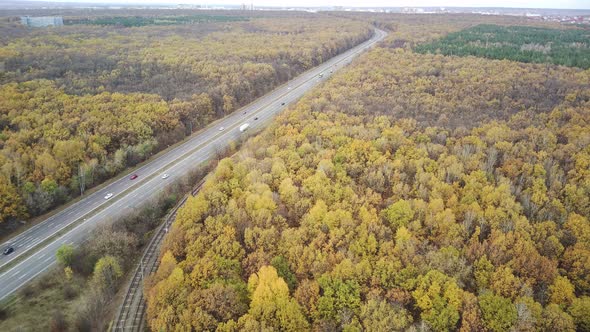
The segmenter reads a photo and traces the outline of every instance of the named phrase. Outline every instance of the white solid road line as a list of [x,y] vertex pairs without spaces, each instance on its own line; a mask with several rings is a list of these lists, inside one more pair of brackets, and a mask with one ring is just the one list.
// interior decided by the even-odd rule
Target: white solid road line
[[[40,248],[31,249],[27,252],[35,251],[42,256],[33,253],[0,275],[0,299],[4,298],[29,281],[49,268],[55,261],[54,253],[62,243],[80,244],[84,239],[100,222],[114,218],[129,205],[145,204],[160,191],[170,186],[173,181],[161,179],[161,173],[170,173],[172,179],[180,177],[194,166],[215,155],[219,148],[226,146],[228,142],[239,138],[242,134],[234,131],[246,121],[250,121],[252,127],[257,130],[265,125],[275,115],[286,108],[291,102],[300,98],[310,89],[317,85],[314,77],[339,63],[348,63],[369,45],[373,45],[384,37],[384,33],[377,30],[371,39],[340,55],[334,57],[323,64],[307,71],[292,80],[230,115],[211,124],[169,151],[165,151],[155,159],[148,162],[139,168],[127,174],[92,194],[83,198],[61,212],[52,216],[45,221],[32,227],[9,241],[15,242],[34,238],[34,242],[28,246],[44,241],[78,220],[82,221],[64,234],[58,237]],[[130,183],[128,178],[132,173],[141,173],[142,178],[147,180]],[[29,277],[23,276],[15,281],[12,274],[15,269],[26,272]],[[7,260],[0,260],[1,267],[28,250],[23,250]],[[103,200],[104,195],[110,192],[115,193],[116,200]],[[109,204],[94,214],[88,214],[106,204]],[[78,217],[64,218],[76,212]],[[38,261],[49,253],[41,265]],[[226,127],[224,131],[218,131],[219,126]],[[259,120],[252,120],[256,115]],[[127,191],[118,198],[117,195]],[[286,107],[280,104],[285,101]],[[292,88],[286,89],[289,84]],[[247,115],[242,115],[245,110]]]
[[[97,208],[105,203],[103,200],[87,201],[88,198],[95,198],[103,195],[115,186],[121,185],[123,186],[128,185],[127,178],[131,173],[129,173],[105,186],[89,196],[85,199],[84,198],[66,208],[62,212],[49,217],[46,221],[33,226],[19,235],[3,243],[2,245],[7,245],[11,242],[17,242],[28,234],[44,226],[50,221],[64,216],[64,213],[71,214],[77,208],[97,205],[93,208]],[[165,157],[174,155],[176,153],[182,153],[191,148],[191,144],[202,144],[201,140],[205,137],[194,136],[170,151],[166,152],[157,159],[152,161],[133,171],[134,172],[142,172],[147,169],[153,168],[159,163],[166,162]],[[372,39],[357,46],[365,45],[357,50],[352,52],[348,51],[343,54],[337,55],[319,67],[324,67],[321,71],[326,70],[333,65],[325,65],[332,62],[334,67],[341,61],[349,60],[357,54],[371,46],[384,37],[384,33],[376,29],[376,34]],[[283,91],[287,84],[294,84],[303,80],[301,84],[292,89],[303,88],[302,84],[308,83],[315,75],[305,81],[301,78],[306,76],[311,72],[320,68],[316,67],[309,70],[299,76],[293,80],[281,86],[250,104],[246,106],[245,110],[249,113],[256,108],[256,102],[270,102],[282,88]],[[204,130],[203,134],[212,127],[216,127],[236,120],[236,114],[232,114],[225,118],[216,121]],[[1,266],[8,263],[26,252],[19,251],[5,260],[0,257]],[[148,172],[147,176],[151,176],[155,172]],[[70,224],[67,223],[64,227]],[[53,228],[58,227],[54,225]]]

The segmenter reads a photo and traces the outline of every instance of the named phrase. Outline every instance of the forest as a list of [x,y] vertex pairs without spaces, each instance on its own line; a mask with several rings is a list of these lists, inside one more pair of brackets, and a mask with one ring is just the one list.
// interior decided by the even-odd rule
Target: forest
[[91,25],[100,25],[104,26],[111,25],[129,27],[139,27],[149,25],[166,25],[187,24],[191,24],[207,22],[245,21],[249,19],[245,17],[217,15],[193,15],[189,16],[160,16],[156,17],[134,16],[103,17],[79,19],[68,19],[63,23],[67,25],[76,25],[80,24]]
[[[590,331],[590,70],[552,65],[413,52],[417,46],[466,27],[454,17],[431,16],[424,21],[396,20],[398,16],[360,14],[362,20],[390,27],[388,40],[361,57],[281,115],[264,132],[250,139],[235,156],[222,160],[196,196],[189,199],[179,213],[161,251],[161,263],[157,272],[145,282],[148,319],[151,330],[256,331]],[[478,16],[470,16],[467,24],[478,23]]]
[[414,49],[420,53],[438,53],[446,55],[452,55],[465,56],[470,55],[494,59],[506,59],[523,62],[544,63],[550,63],[573,67],[590,68],[590,29],[553,29],[523,26],[503,26],[483,24],[457,32],[451,33],[441,39],[431,43],[418,46]]
[[136,27],[76,25],[45,29],[25,29],[12,21],[4,20],[0,26],[0,185],[0,221],[12,221],[41,214],[134,165],[219,118],[250,102],[298,74],[370,37],[369,24],[338,18],[312,19],[311,15],[287,16],[256,16],[245,22],[231,22],[237,17],[229,11],[228,22]]
[[564,26],[554,22],[540,21],[533,18],[518,16],[481,15],[465,14],[397,14],[370,12],[329,12],[329,15],[337,17],[363,21],[388,31],[390,43],[389,47],[414,49],[418,46],[436,41],[443,38],[449,34],[480,25],[521,26],[561,29],[565,28]]

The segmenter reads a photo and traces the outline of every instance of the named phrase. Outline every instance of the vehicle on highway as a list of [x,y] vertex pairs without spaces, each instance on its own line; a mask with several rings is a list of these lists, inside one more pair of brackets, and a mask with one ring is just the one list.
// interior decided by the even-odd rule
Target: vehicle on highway
[[255,117],[254,120],[258,120],[258,117]]
[[134,179],[138,178],[138,175],[136,174],[134,174],[130,176],[130,180],[134,180]]
[[163,179],[167,179],[169,176],[169,174],[165,173],[164,173],[161,178]]
[[[109,220],[114,220],[131,211],[144,202],[150,202],[168,182],[149,181],[153,175],[139,181],[130,181],[128,171],[121,174],[96,195],[88,194],[82,197],[71,213],[68,209],[57,213],[51,219],[42,221],[39,227],[10,239],[15,251],[1,261],[3,270],[0,276],[0,301],[27,284],[32,276],[47,272],[56,263],[52,253],[66,240],[81,242],[89,237],[88,232],[96,228],[99,224]],[[248,130],[254,117],[250,118],[247,110],[242,110],[243,114],[249,116],[240,118],[237,114],[230,115],[224,119],[230,125],[228,132],[215,136],[210,130],[219,123],[211,123],[210,129],[196,133],[185,141],[178,143],[177,148],[171,148],[145,161],[145,171],[137,169],[146,175],[164,169],[173,169],[177,178],[188,172],[191,167],[206,160],[215,158],[211,154],[231,144],[233,140],[239,137],[245,138],[259,129],[263,124],[255,120],[256,128],[244,136],[240,136]],[[283,107],[276,109],[276,100],[285,92],[279,87],[253,101],[246,109],[252,109],[255,114],[259,113],[266,120],[280,111]],[[316,84],[319,73],[313,76],[313,72],[305,73],[294,78],[295,87],[289,86],[298,91],[288,92],[290,100],[294,100],[309,92]],[[145,319],[140,301],[138,301],[137,314],[130,313],[130,318],[134,323]],[[103,193],[103,200],[110,200],[114,195],[114,191],[118,192],[118,197],[113,204],[100,204],[97,196]],[[343,55],[347,61],[359,49],[355,48]],[[12,258],[21,255],[31,257],[14,262]],[[131,283],[142,294],[142,283]],[[235,134],[235,126],[239,127],[246,124],[240,132]],[[4,251],[10,245],[6,242],[0,250]],[[41,258],[39,253],[48,253],[49,257]],[[331,69],[325,65],[315,70]],[[65,226],[68,235],[62,236],[65,231],[61,231]],[[140,271],[144,271],[144,266],[140,265]],[[19,254],[12,254],[19,248]],[[129,181],[123,180],[126,174]],[[43,243],[43,245],[34,245],[34,243]],[[118,329],[120,325],[115,325],[114,329]],[[160,173],[161,180],[165,173]],[[31,238],[24,238],[32,233]],[[105,193],[108,188],[113,191]],[[84,222],[79,221],[83,215]],[[30,243],[30,248],[25,247]]]
[[285,102],[282,102],[281,105],[285,105]]
[[290,90],[291,88],[289,85],[288,89]]
[[7,247],[3,252],[4,255],[8,255],[13,252],[14,252],[14,248],[12,247]]
[[320,73],[319,76],[320,78],[323,77],[323,73]]
[[223,126],[219,128],[219,131],[223,131],[225,128]]
[[247,130],[249,126],[249,123],[246,123],[242,124],[239,128],[240,132],[243,132]]

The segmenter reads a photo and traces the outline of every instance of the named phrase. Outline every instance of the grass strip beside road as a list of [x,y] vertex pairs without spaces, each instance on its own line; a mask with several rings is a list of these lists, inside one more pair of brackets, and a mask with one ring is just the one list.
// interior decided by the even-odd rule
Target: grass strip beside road
[[[49,325],[55,323],[55,312],[60,311],[65,318],[68,327],[76,327],[76,319],[80,314],[81,305],[88,296],[87,287],[90,276],[82,277],[75,273],[73,281],[77,281],[75,297],[64,297],[63,286],[69,282],[64,282],[62,269],[57,264],[40,276],[35,278],[31,283],[0,301],[0,330],[4,331],[27,330],[49,330]],[[233,156],[247,137],[242,135],[240,140],[230,143],[230,147],[218,152],[206,161],[199,162],[186,174],[173,180],[165,191],[159,192],[156,197],[152,198],[137,211],[131,212],[135,215],[129,218],[145,221],[143,213],[155,206],[158,216],[154,216],[160,221],[153,228],[146,232],[140,232],[127,229],[148,242],[137,249],[134,254],[124,259],[135,262],[126,266],[125,276],[118,284],[114,296],[108,302],[100,315],[102,322],[110,322],[119,308],[127,289],[129,278],[133,276],[137,262],[148,246],[156,232],[164,225],[186,197],[191,195],[195,187],[194,183],[202,182],[206,177],[217,165],[220,159]],[[49,283],[59,291],[48,289]],[[110,221],[114,224],[119,223],[120,219]],[[92,241],[91,235],[85,240]],[[107,330],[107,324],[102,325]],[[80,246],[75,250],[81,250]]]

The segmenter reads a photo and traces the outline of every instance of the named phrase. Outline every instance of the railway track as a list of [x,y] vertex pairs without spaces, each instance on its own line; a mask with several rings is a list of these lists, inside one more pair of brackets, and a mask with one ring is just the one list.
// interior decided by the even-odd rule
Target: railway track
[[[147,246],[141,258],[127,289],[125,297],[116,317],[112,331],[144,331],[146,327],[145,314],[147,305],[143,293],[143,279],[156,271],[159,265],[158,254],[161,245],[165,235],[176,217],[178,209],[183,206],[189,195],[185,195],[181,201],[171,210],[165,218],[165,222],[161,224]],[[197,194],[204,182],[204,178],[194,187],[190,194],[194,196]]]

